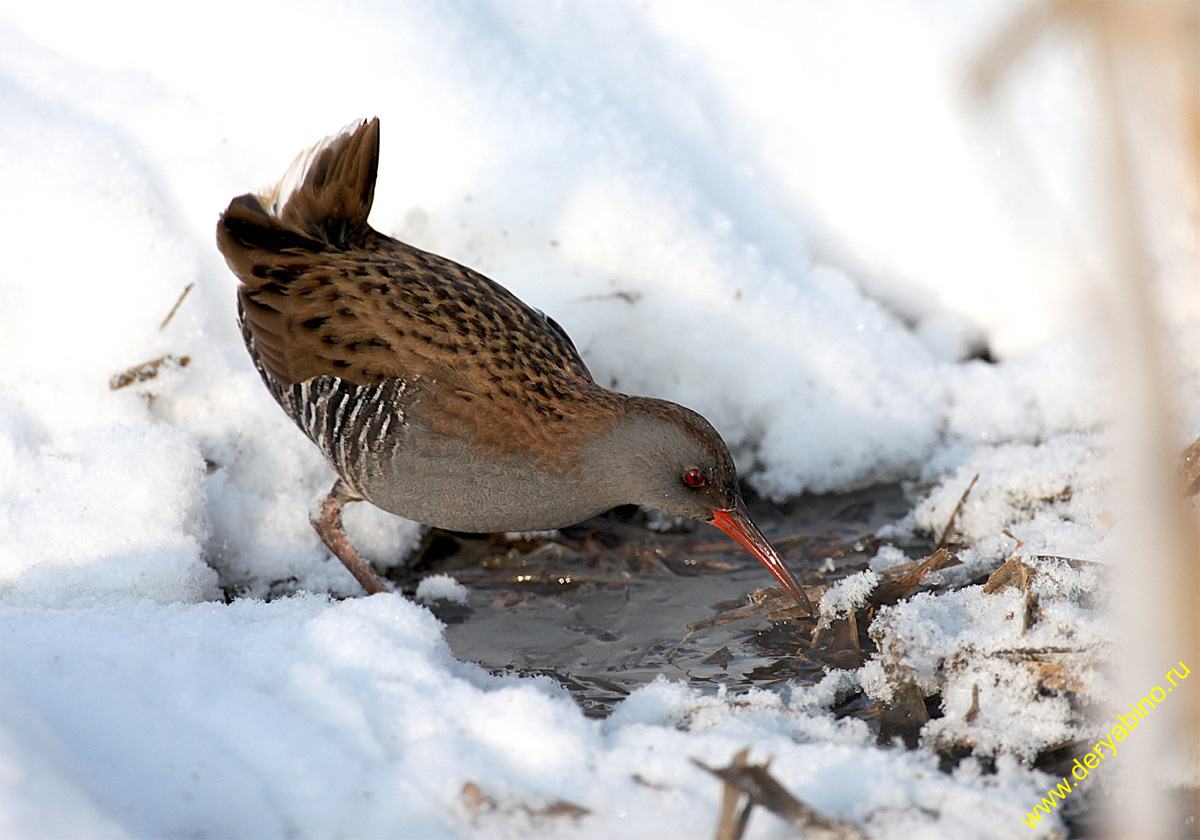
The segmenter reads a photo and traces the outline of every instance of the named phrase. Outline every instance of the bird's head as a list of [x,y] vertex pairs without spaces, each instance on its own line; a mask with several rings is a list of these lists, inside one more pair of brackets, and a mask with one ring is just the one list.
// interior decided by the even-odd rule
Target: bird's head
[[692,410],[664,400],[632,397],[625,409],[584,453],[587,478],[606,484],[610,492],[624,503],[638,504],[715,525],[751,552],[810,615],[813,610],[800,584],[750,518],[741,497],[735,465],[723,440],[707,420]]

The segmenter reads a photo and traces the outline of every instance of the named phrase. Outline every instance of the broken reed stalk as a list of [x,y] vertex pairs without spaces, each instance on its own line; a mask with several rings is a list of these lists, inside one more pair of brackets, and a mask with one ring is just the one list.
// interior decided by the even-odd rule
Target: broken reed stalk
[[[1185,59],[1184,30],[1197,8],[1159,4],[1103,4],[1089,11],[1089,23],[1101,48],[1100,75],[1104,144],[1100,169],[1107,182],[1103,238],[1110,244],[1109,265],[1113,332],[1117,334],[1120,357],[1121,388],[1128,466],[1126,479],[1135,493],[1126,502],[1131,526],[1138,532],[1139,550],[1152,561],[1130,570],[1128,558],[1120,569],[1129,593],[1141,596],[1121,599],[1125,647],[1118,690],[1133,697],[1160,681],[1165,662],[1196,661],[1200,653],[1200,544],[1193,517],[1185,507],[1174,478],[1176,412],[1162,341],[1161,301],[1156,298],[1156,275],[1144,218],[1130,133],[1131,94],[1152,102],[1174,87],[1172,79],[1178,69],[1185,79],[1196,71]],[[1180,754],[1180,742],[1194,746],[1200,739],[1196,715],[1196,689],[1185,684],[1184,694],[1145,721],[1149,730],[1133,741],[1121,769],[1127,799],[1107,817],[1121,836],[1166,836],[1182,830],[1185,816],[1160,773],[1165,764],[1194,757]],[[1131,90],[1148,68],[1158,92],[1141,85]],[[1160,136],[1154,144],[1156,153],[1171,153]]]
[[[1186,509],[1174,481],[1175,415],[1161,338],[1164,333],[1138,176],[1171,165],[1185,176],[1172,186],[1192,194],[1180,196],[1185,206],[1190,198],[1193,227],[1200,196],[1200,81],[1196,33],[1200,28],[1200,6],[1195,3],[1091,2],[1052,1],[1025,7],[979,55],[971,75],[977,100],[994,107],[996,90],[1028,56],[1050,27],[1073,32],[1098,46],[1094,66],[1100,103],[1099,124],[1093,126],[1102,141],[1091,168],[1101,185],[1096,241],[1101,243],[1102,274],[1092,279],[1092,300],[1103,306],[1109,328],[1103,343],[1115,347],[1112,366],[1119,369],[1114,393],[1124,412],[1126,470],[1121,484],[1137,488],[1128,494],[1123,525],[1139,539],[1116,570],[1126,577],[1118,604],[1125,610],[1118,634],[1124,643],[1120,695],[1137,696],[1161,678],[1163,663],[1200,661],[1200,544],[1193,512]],[[1121,764],[1121,806],[1107,814],[1106,836],[1162,836],[1184,830],[1178,797],[1173,802],[1157,770],[1200,740],[1197,685],[1188,685],[1186,697],[1174,696],[1171,711],[1154,715]],[[1076,243],[1066,237],[1058,246],[1088,274]],[[1162,158],[1148,166],[1147,152]],[[1036,207],[1021,208],[1022,215],[1038,211]],[[1128,132],[1137,132],[1138,143],[1131,143]]]

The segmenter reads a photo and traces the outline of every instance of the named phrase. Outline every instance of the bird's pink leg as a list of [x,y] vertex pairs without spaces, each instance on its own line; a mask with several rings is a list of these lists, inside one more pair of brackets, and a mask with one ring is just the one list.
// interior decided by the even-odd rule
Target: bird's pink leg
[[369,594],[388,592],[388,588],[367,562],[357,551],[349,540],[342,523],[341,508],[347,502],[362,501],[361,497],[356,494],[339,478],[334,484],[327,496],[310,510],[310,522],[326,546],[344,565]]

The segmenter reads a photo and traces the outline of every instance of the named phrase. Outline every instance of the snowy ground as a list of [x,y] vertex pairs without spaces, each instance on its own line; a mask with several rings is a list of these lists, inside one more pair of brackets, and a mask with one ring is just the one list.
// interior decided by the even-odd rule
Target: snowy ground
[[[715,698],[663,680],[633,694],[607,721],[586,720],[563,690],[544,680],[495,677],[452,658],[436,618],[397,595],[333,600],[357,589],[307,525],[307,504],[332,478],[317,453],[267,397],[233,324],[233,280],[212,242],[216,217],[231,197],[276,180],[297,151],[360,116],[382,118],[382,167],[372,222],[377,228],[480,269],[564,324],[601,382],[690,404],[725,434],[753,488],[776,498],[910,479],[918,506],[894,531],[940,530],[973,475],[981,476],[958,522],[966,568],[995,565],[1014,551],[1110,561],[1103,513],[1110,502],[1103,384],[1085,343],[1078,289],[997,192],[995,153],[965,109],[960,69],[1015,6],[1005,3],[751,4],[643,3],[213,3],[7,4],[0,9],[0,228],[6,232],[0,306],[0,835],[14,837],[709,836],[716,821],[720,784],[689,760],[722,767],[745,745],[800,799],[877,837],[1052,836],[1058,815],[1029,830],[1018,824],[1050,784],[1031,756],[1080,733],[1074,711],[995,659],[984,673],[963,671],[962,651],[1005,651],[1020,640],[1020,593],[968,589],[917,597],[882,613],[872,631],[890,653],[814,686]],[[1070,130],[1047,117],[1069,96],[1077,55],[1051,45],[1015,86],[1012,122],[1046,167],[1069,155]],[[864,722],[828,714],[835,696],[858,687],[887,701],[899,673],[947,705],[916,749],[879,747]],[[1035,579],[1044,612],[1032,644],[1105,650],[1114,631],[1076,595],[1097,585],[1061,569]],[[1190,363],[1175,374],[1191,436],[1200,430],[1200,294],[1167,274],[1173,344]],[[418,528],[358,504],[347,525],[377,563],[400,563]],[[146,382],[111,391],[112,375],[166,354],[179,361]],[[981,755],[943,773],[933,747],[955,737],[976,743]],[[785,823],[756,811],[751,836],[785,836]],[[588,809],[586,816],[532,816],[557,799]],[[499,803],[491,809],[463,804],[468,782]],[[991,698],[971,715],[972,687],[986,678]],[[159,326],[188,284],[196,284],[165,329]],[[881,553],[878,570],[908,558]]]

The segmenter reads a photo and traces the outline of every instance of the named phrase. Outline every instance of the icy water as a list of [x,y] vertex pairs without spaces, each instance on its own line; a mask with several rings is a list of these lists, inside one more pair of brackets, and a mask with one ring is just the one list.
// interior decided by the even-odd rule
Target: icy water
[[[496,672],[548,675],[567,687],[588,715],[606,716],[627,693],[661,675],[714,691],[722,684],[735,692],[788,680],[819,681],[824,669],[809,660],[795,659],[797,621],[775,622],[762,615],[689,632],[688,626],[747,603],[747,594],[776,582],[759,563],[714,527],[694,523],[665,533],[649,529],[643,515],[632,509],[614,512],[551,536],[516,540],[435,533],[429,538],[420,571],[448,571],[469,588],[469,607],[447,605],[435,610],[448,624],[446,636],[456,656]],[[904,515],[909,504],[898,486],[888,485],[849,494],[801,498],[785,507],[759,502],[750,504],[753,517],[804,585],[827,583],[862,569],[876,550],[875,529]]]

